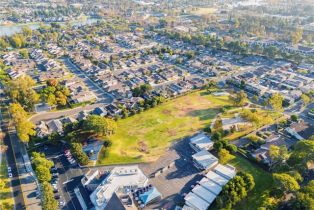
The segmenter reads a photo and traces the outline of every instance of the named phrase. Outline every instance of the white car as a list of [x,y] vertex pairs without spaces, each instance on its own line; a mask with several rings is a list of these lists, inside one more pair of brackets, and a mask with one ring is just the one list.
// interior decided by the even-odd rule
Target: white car
[[70,161],[68,161],[72,164],[75,164],[77,162],[73,159]]
[[64,201],[60,201],[59,204],[60,207],[62,207],[66,204],[65,203]]
[[7,167],[8,173],[11,173],[12,170],[10,166]]
[[13,177],[12,173],[8,173],[9,178],[12,178]]

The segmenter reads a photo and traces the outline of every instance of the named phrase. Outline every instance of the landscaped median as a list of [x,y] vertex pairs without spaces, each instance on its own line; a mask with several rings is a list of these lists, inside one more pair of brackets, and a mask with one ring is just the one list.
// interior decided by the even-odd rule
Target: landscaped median
[[227,96],[216,96],[209,94],[205,91],[198,91],[166,102],[156,107],[139,114],[118,121],[116,133],[110,137],[112,144],[110,148],[103,148],[99,156],[97,163],[98,165],[107,164],[116,164],[154,161],[163,154],[166,149],[170,146],[171,142],[193,134],[199,130],[204,128],[210,125],[212,121],[224,106],[231,106],[232,104]]

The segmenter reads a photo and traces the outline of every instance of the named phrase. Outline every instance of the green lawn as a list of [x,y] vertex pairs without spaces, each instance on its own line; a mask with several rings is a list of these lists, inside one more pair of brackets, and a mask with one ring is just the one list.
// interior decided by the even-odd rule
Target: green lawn
[[204,91],[199,91],[169,101],[157,107],[148,110],[140,114],[124,119],[118,121],[118,128],[116,134],[111,137],[112,144],[106,156],[104,150],[100,153],[97,164],[106,164],[129,163],[154,161],[162,154],[172,141],[180,139],[186,136],[191,135],[208,125],[217,114],[222,106],[231,104],[227,96],[215,96],[206,94]]
[[254,177],[255,183],[256,185],[253,191],[249,192],[247,199],[238,204],[234,207],[234,209],[239,210],[255,210],[262,205],[263,202],[272,188],[274,183],[273,184],[273,179],[270,173],[267,172],[258,166],[253,163],[249,162],[248,160],[243,157],[239,156],[235,156],[237,157],[229,163],[236,167],[238,171],[241,171],[249,173]]
[[14,205],[12,196],[11,189],[9,181],[7,174],[7,168],[5,159],[5,155],[2,156],[2,161],[0,167],[0,209],[3,210],[9,210],[13,209],[13,205]]

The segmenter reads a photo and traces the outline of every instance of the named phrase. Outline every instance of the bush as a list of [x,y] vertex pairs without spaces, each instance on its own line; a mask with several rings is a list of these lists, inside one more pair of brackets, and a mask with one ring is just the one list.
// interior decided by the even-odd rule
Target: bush
[[211,133],[211,129],[210,126],[205,128],[204,127],[204,132],[208,133],[209,135]]
[[112,142],[108,139],[107,138],[104,142],[104,147],[110,147],[112,144]]

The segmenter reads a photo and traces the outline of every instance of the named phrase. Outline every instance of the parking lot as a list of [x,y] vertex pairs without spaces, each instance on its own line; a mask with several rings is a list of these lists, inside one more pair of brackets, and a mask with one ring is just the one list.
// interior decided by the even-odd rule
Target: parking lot
[[[202,178],[201,173],[193,164],[191,156],[195,153],[188,144],[189,140],[190,139],[186,138],[173,144],[173,146],[166,151],[165,154],[156,161],[152,163],[139,165],[143,171],[149,178],[149,183],[156,187],[161,194],[162,194],[163,198],[159,203],[149,206],[149,209],[158,209],[162,208],[169,209],[174,209],[175,206],[183,201],[183,195],[191,190],[191,185],[195,185],[196,181],[198,181]],[[174,161],[174,165],[168,169],[162,172],[159,176],[155,177],[151,176],[162,168],[163,170]]]
[[[65,210],[80,210],[82,209],[78,200],[73,190],[78,187],[84,199],[88,201],[89,194],[81,184],[81,179],[85,172],[75,163],[71,164],[64,153],[65,148],[62,146],[58,146],[50,145],[48,146],[44,146],[36,149],[38,150],[36,151],[45,153],[46,157],[54,162],[56,168],[51,171],[53,176],[52,180],[52,184],[54,189],[55,197],[58,200],[60,209]],[[90,206],[91,204],[87,201],[87,205]]]

